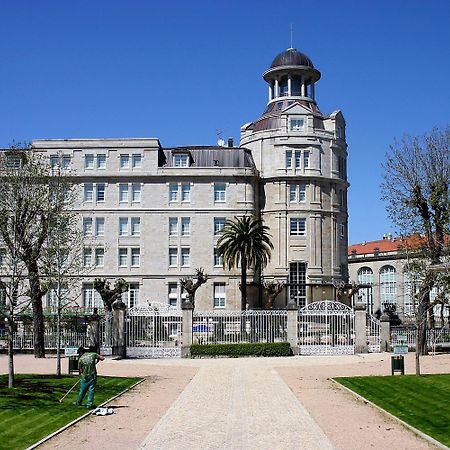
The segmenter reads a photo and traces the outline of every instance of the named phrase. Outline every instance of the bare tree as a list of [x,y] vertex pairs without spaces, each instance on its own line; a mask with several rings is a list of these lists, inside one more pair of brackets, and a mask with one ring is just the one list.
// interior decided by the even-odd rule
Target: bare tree
[[127,282],[122,278],[116,280],[113,288],[110,287],[110,283],[106,279],[102,279],[96,278],[94,281],[93,287],[99,294],[102,299],[106,312],[112,312],[113,308],[113,304],[116,300],[120,299],[122,294],[128,290],[129,286]]
[[4,318],[7,331],[8,374],[8,388],[14,387],[14,379],[15,375],[14,366],[14,333],[16,329],[16,318],[29,306],[30,300],[28,296],[28,289],[26,283],[26,267],[20,257],[20,250],[18,241],[15,236],[12,236],[11,243],[11,247],[8,252],[1,246],[0,251],[0,316]]
[[54,156],[52,167],[52,178],[50,182],[50,198],[51,206],[54,211],[50,219],[49,226],[51,232],[47,237],[41,259],[42,275],[48,283],[50,297],[53,301],[52,307],[56,313],[57,359],[56,375],[61,376],[61,315],[66,308],[74,304],[80,295],[80,282],[90,269],[84,266],[83,256],[84,244],[84,238],[79,215],[73,208],[78,199],[78,192],[67,182],[66,177],[70,175],[70,170],[63,165],[63,156],[59,154]]
[[[382,184],[382,197],[387,203],[387,210],[392,221],[399,229],[402,235],[409,235],[418,234],[421,238],[421,245],[416,248],[416,255],[426,262],[425,268],[440,263],[445,252],[445,237],[449,230],[450,220],[449,212],[450,208],[450,151],[449,147],[450,135],[450,126],[440,129],[434,129],[429,133],[420,137],[405,136],[401,141],[396,142],[391,146],[384,165],[384,180]],[[427,268],[424,276],[420,278],[417,310],[418,322],[418,341],[416,349],[420,354],[427,354],[426,323],[425,317],[432,312],[430,308],[430,292],[436,281],[436,273]]]
[[265,309],[272,309],[276,298],[283,290],[285,287],[285,282],[272,280],[273,281],[267,281],[262,284],[266,292],[266,296]]
[[[42,278],[41,270],[42,256],[48,236],[52,233],[51,227],[54,222],[57,211],[54,204],[51,200],[51,183],[52,175],[47,159],[43,156],[31,150],[29,146],[18,145],[0,152],[0,237],[5,245],[7,252],[11,254],[17,247],[20,260],[25,264],[33,313],[34,357],[45,357],[43,308],[42,299],[48,289],[47,281]],[[60,189],[66,190],[62,179],[58,185]]]
[[205,273],[203,268],[196,268],[194,277],[190,278],[181,278],[180,283],[183,289],[187,292],[189,300],[195,308],[195,297],[197,289],[202,285],[206,283],[208,279],[208,275]]

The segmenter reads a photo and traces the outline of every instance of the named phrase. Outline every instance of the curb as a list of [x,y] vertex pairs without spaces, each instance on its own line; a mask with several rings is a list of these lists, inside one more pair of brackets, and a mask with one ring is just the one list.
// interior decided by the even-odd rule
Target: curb
[[386,415],[395,421],[407,428],[420,437],[440,449],[445,450],[450,450],[450,448],[423,432],[414,427],[396,416],[390,413],[384,409],[372,402],[367,399],[361,395],[353,391],[349,388],[341,384],[332,378],[327,378],[340,388],[348,392],[354,396],[375,408],[383,414]]
[[[77,423],[88,416],[92,414],[92,410],[89,411],[61,428],[55,431],[34,444],[26,448],[25,450],[32,450],[36,448],[42,444],[46,442],[55,436],[61,433],[73,425]],[[98,405],[98,407],[101,407],[127,392],[135,387],[141,383],[144,382],[146,378],[143,378],[135,383],[131,386],[122,391],[111,398]]]

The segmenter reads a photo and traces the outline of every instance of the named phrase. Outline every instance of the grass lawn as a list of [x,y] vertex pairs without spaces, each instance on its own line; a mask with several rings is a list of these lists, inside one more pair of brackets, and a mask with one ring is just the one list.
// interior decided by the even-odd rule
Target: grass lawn
[[[88,411],[86,407],[79,407],[72,404],[76,398],[78,385],[61,403],[58,401],[73,385],[77,380],[78,376],[64,376],[60,378],[50,375],[16,375],[15,388],[7,389],[7,375],[0,375],[0,448],[17,449],[24,449],[65,425]],[[96,405],[100,404],[137,382],[138,378],[98,377],[96,391],[94,400]]]
[[335,378],[335,380],[399,418],[444,444],[450,447],[450,410],[449,406],[450,400],[450,374],[443,375],[407,376],[383,376],[340,378]]

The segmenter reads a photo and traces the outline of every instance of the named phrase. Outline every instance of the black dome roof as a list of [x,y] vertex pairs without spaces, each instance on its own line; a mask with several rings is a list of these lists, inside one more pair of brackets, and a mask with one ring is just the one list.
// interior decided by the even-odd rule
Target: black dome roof
[[313,64],[309,57],[294,48],[289,48],[275,57],[270,67],[271,68],[282,66],[306,66],[314,68]]

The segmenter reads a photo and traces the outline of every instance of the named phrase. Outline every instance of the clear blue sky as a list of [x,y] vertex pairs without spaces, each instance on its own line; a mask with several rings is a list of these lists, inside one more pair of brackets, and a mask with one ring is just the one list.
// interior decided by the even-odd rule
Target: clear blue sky
[[346,119],[349,150],[349,227],[351,243],[377,239],[392,229],[380,200],[381,162],[393,139],[406,133],[419,134],[450,121],[450,0],[326,1],[207,0],[125,1],[1,0],[0,8],[0,146],[8,146],[10,142],[39,138],[110,137],[159,137],[163,146],[216,144],[216,129],[223,130],[223,138],[234,137],[238,143],[240,126],[259,117],[267,102],[267,88],[261,76],[276,54],[290,46],[290,23],[294,28],[294,46],[308,55],[323,75],[316,87],[317,103],[325,114],[341,108]]

